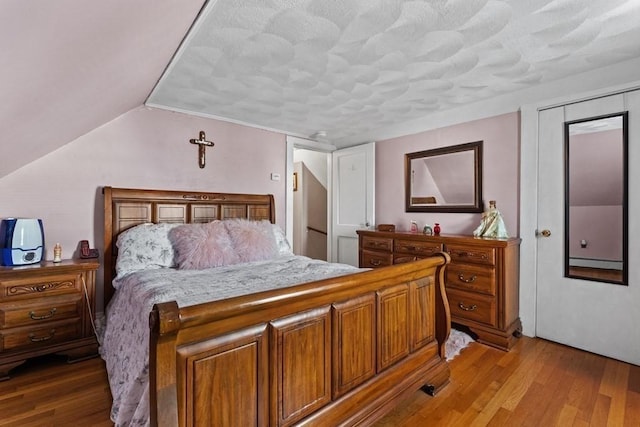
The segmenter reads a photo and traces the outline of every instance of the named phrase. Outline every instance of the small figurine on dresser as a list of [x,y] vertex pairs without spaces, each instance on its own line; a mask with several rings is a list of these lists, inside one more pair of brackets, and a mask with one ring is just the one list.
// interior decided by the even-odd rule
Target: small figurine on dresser
[[496,207],[496,201],[492,200],[489,203],[489,209],[483,213],[481,223],[475,231],[474,229],[473,235],[477,237],[505,238],[509,237],[501,214]]

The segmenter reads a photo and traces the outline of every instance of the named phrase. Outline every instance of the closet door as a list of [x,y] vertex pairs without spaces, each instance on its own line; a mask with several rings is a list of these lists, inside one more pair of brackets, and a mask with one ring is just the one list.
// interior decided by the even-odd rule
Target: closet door
[[[631,363],[640,364],[640,311],[637,306],[640,299],[640,278],[637,262],[640,257],[638,246],[640,201],[634,190],[640,182],[640,129],[633,124],[640,122],[640,93],[635,91],[539,111],[538,154],[538,182],[536,326],[536,336]],[[567,145],[566,136],[572,123],[590,122],[595,118],[615,115],[622,117],[628,112],[627,190],[621,197],[626,200],[627,220],[622,217],[625,210],[614,201],[603,202],[612,206],[595,206],[596,202],[574,202],[578,189],[590,177],[583,175],[577,180],[572,174],[579,168],[584,172],[593,172],[603,165],[611,147],[603,138],[595,161],[580,163],[570,163],[584,153],[586,146]],[[627,250],[617,253],[619,248],[609,250],[606,255],[591,256],[588,251],[615,233],[620,233],[620,246],[627,239]],[[593,208],[591,217],[582,217],[589,227],[581,229],[583,234],[599,229],[607,233],[602,237],[586,237],[573,231],[578,219],[573,214],[576,204],[578,209]],[[595,265],[598,274],[611,270],[613,278],[577,274],[575,267],[581,263],[588,267]],[[607,222],[597,213],[604,209],[617,209],[620,216]],[[608,177],[625,173],[621,168],[610,171]],[[588,184],[588,188],[595,192],[601,181]],[[622,264],[627,271],[614,271]],[[609,189],[609,196],[620,190]]]

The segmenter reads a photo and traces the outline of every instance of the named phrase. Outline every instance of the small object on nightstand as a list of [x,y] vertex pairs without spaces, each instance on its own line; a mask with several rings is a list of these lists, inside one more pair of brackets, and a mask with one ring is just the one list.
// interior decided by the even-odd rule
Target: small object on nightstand
[[79,243],[79,256],[81,259],[85,259],[98,258],[99,254],[98,249],[90,249],[88,240],[81,240]]
[[417,233],[418,231],[418,227],[416,221],[411,221],[410,224],[410,232],[413,233]]
[[53,250],[53,262],[56,263],[60,263],[62,260],[62,249],[60,243],[56,243]]
[[437,236],[440,235],[441,229],[439,223],[435,223],[434,227],[433,228],[433,234]]
[[432,229],[429,225],[425,225],[423,229],[423,234],[431,236],[433,234],[433,230]]
[[377,228],[379,230],[377,231],[390,232],[395,232],[395,225],[393,224],[379,224]]

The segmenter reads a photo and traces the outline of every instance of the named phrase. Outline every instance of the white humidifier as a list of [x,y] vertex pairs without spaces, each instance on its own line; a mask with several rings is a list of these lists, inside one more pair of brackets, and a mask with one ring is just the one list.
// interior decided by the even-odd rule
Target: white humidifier
[[44,233],[41,219],[25,218],[7,218],[0,221],[0,264],[7,266],[11,266],[24,265],[38,263],[43,259],[44,247]]

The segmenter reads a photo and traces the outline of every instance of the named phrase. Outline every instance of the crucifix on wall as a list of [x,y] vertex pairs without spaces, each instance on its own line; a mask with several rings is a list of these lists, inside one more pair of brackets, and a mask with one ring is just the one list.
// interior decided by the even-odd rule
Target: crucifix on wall
[[198,145],[199,153],[199,167],[204,169],[206,162],[205,154],[206,147],[214,147],[214,142],[206,140],[206,136],[204,131],[199,131],[199,139],[190,139],[190,143]]

